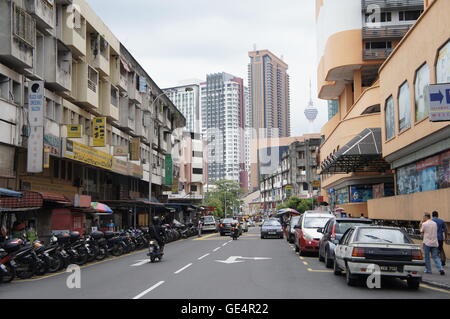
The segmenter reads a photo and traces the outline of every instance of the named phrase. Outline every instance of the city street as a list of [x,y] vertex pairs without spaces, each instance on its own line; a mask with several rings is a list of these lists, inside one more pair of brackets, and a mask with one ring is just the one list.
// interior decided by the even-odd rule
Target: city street
[[55,274],[24,281],[16,281],[10,284],[0,285],[0,299],[18,298],[25,299],[35,298],[52,299],[157,299],[161,298],[194,299],[208,299],[225,298],[241,299],[248,298],[254,299],[349,298],[379,299],[410,298],[445,299],[450,297],[450,292],[423,285],[419,291],[408,290],[405,282],[397,280],[383,281],[383,289],[371,290],[365,287],[348,287],[344,277],[337,277],[314,257],[299,257],[285,240],[272,239],[260,240],[259,228],[251,228],[249,232],[244,234],[238,241],[231,241],[229,237],[221,237],[217,234],[206,234],[201,238],[193,238],[172,243],[166,246],[166,255],[161,263],[150,264],[146,258],[146,250],[136,253],[81,267],[81,289],[68,289],[66,283],[69,273]]

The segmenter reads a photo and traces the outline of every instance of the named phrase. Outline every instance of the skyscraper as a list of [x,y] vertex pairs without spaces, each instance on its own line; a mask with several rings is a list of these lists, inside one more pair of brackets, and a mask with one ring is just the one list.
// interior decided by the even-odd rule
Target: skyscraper
[[213,183],[214,181],[224,179],[236,181],[244,188],[248,188],[248,175],[245,169],[245,139],[244,135],[245,125],[245,110],[244,87],[242,79],[226,73],[211,74],[207,76],[207,81],[200,85],[201,89],[202,122],[203,136],[207,139],[208,145],[208,182]]
[[249,52],[250,61],[248,74],[249,78],[249,83],[250,101],[252,109],[252,125],[259,135],[261,129],[269,129],[259,138],[264,138],[289,137],[291,133],[290,120],[290,99],[289,84],[288,65],[279,58],[267,50]]

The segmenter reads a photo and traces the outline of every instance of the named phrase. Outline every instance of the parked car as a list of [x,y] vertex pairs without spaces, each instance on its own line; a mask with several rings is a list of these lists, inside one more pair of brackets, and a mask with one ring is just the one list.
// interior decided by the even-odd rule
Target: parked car
[[359,281],[369,275],[368,270],[371,265],[375,265],[380,266],[381,277],[393,277],[407,280],[408,287],[412,289],[418,289],[420,285],[422,274],[425,268],[424,258],[420,246],[414,244],[407,234],[399,228],[378,226],[356,226],[351,228],[344,234],[336,248],[335,252],[334,271],[335,275],[341,275],[342,271],[346,271],[346,279],[349,286],[357,285]]
[[295,240],[295,228],[294,230],[295,225],[297,225],[301,216],[299,215],[295,216],[292,216],[291,219],[288,224],[286,229],[287,235],[287,241],[292,244]]
[[283,235],[283,231],[281,223],[278,221],[273,219],[269,219],[264,222],[261,227],[261,239],[265,239],[270,237],[282,239],[284,237]]
[[339,242],[345,232],[349,229],[354,226],[363,226],[372,225],[373,221],[368,219],[344,218],[331,218],[327,223],[324,228],[318,229],[318,232],[324,234],[319,243],[319,260],[325,263],[327,268],[332,268],[334,261],[334,255],[336,246]]
[[247,224],[248,222],[248,227],[255,227],[256,225],[254,221],[252,220],[248,220]]
[[242,235],[242,229],[240,225],[239,221],[236,220],[232,218],[226,218],[222,220],[219,226],[219,231],[221,236],[230,235],[231,233],[231,225],[232,223],[236,223],[239,224],[239,228],[240,232],[239,236]]
[[203,224],[202,229],[203,232],[210,231],[217,232],[218,229],[216,221],[214,217],[215,216],[202,216],[201,219]]
[[330,214],[321,212],[320,213],[316,212],[312,213],[304,213],[299,220],[298,224],[294,227],[295,231],[295,251],[299,253],[301,257],[307,252],[314,253],[318,253],[319,249],[319,242],[323,235],[316,230],[323,228],[328,221],[335,216]]

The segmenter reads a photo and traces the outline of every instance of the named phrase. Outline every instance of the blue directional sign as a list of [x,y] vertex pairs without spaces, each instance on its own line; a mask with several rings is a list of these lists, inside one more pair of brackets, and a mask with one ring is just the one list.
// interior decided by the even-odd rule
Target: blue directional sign
[[426,101],[429,107],[430,113],[430,121],[435,122],[450,121],[450,83],[448,84],[429,85],[426,90]]

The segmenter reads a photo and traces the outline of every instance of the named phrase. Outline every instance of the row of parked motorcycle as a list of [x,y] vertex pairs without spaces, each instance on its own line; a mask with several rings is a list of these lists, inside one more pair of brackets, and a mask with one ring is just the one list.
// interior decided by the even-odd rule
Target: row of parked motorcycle
[[[50,273],[55,273],[63,270],[72,264],[80,266],[90,262],[100,261],[111,256],[115,257],[135,251],[148,248],[151,240],[149,228],[142,228],[116,232],[108,231],[104,232],[96,231],[82,237],[79,232],[61,233],[51,237],[49,245],[45,246],[40,242],[28,243],[21,239],[12,239],[0,244],[0,283],[9,283],[15,278],[28,279],[34,276],[40,276]],[[164,225],[166,243],[198,235],[198,229],[192,224],[185,225],[178,222],[169,225]]]

